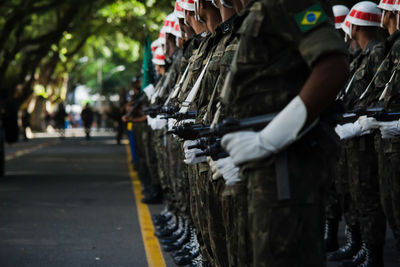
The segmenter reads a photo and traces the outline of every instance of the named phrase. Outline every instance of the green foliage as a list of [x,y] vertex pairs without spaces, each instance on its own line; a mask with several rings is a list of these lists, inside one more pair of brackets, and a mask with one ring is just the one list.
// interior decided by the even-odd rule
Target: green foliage
[[[144,51],[144,41],[147,33],[152,39],[156,38],[164,18],[173,8],[173,0],[162,1],[148,0],[69,0],[65,1],[53,0],[9,0],[0,2],[0,72],[0,90],[9,90],[14,94],[17,88],[21,88],[19,94],[21,101],[29,96],[32,92],[35,84],[40,84],[51,91],[50,99],[58,99],[61,92],[58,88],[62,87],[68,77],[68,86],[71,90],[78,84],[84,84],[92,88],[94,92],[101,92],[107,94],[115,92],[122,86],[129,86],[131,78],[139,74]],[[121,65],[125,66],[125,71],[108,74],[114,68]],[[143,25],[147,26],[145,31]]]

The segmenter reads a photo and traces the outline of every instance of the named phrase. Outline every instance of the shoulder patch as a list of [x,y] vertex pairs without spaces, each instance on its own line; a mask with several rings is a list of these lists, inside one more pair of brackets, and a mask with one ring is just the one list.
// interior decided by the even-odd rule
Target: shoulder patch
[[328,18],[325,12],[321,6],[320,3],[318,3],[297,14],[295,17],[297,24],[302,32],[306,32],[310,30],[324,22],[327,21]]

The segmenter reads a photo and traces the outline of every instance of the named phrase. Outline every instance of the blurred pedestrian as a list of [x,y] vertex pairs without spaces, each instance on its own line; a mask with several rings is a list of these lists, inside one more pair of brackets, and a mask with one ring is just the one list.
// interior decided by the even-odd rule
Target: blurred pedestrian
[[24,141],[28,141],[27,133],[26,132],[28,127],[30,127],[30,120],[31,116],[27,109],[23,110],[23,113],[21,118],[23,131],[22,133],[24,138]]
[[66,110],[65,112],[65,107],[63,103],[60,103],[58,106],[57,111],[54,116],[54,121],[56,130],[58,131],[60,135],[60,139],[64,139],[65,137],[65,118],[67,115]]
[[94,118],[94,113],[89,104],[88,102],[83,109],[81,113],[81,117],[83,122],[84,130],[85,128],[86,139],[89,140],[90,138],[90,132],[91,128]]

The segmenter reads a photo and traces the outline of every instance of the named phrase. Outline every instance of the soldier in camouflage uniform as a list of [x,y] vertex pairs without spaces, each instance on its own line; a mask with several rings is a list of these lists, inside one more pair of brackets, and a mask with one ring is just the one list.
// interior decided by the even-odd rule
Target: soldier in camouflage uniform
[[[380,131],[375,138],[375,145],[378,152],[379,162],[379,175],[380,191],[382,207],[395,238],[398,255],[400,255],[400,206],[399,151],[400,151],[398,121],[378,123],[374,118],[367,118],[360,123],[362,130],[371,130],[379,128]],[[400,77],[398,71],[400,55],[400,32],[397,25],[397,10],[400,8],[397,3],[392,10],[386,9],[384,13],[383,26],[388,30],[390,35],[387,39],[385,43],[388,54],[383,62],[369,91],[365,94],[369,107],[382,107],[388,112],[398,112],[400,107],[399,92]]]
[[[361,236],[364,243],[362,249],[360,243],[352,236],[352,241],[347,244],[336,252],[329,255],[328,259],[333,260],[339,260],[352,259],[343,263],[344,266],[358,266],[366,260],[367,251],[373,249],[374,251],[374,262],[379,266],[383,265],[382,251],[385,238],[386,222],[380,203],[379,193],[378,170],[377,154],[375,150],[374,141],[374,134],[362,134],[362,136],[341,136],[342,132],[339,130],[339,134],[343,140],[343,145],[347,158],[348,187],[350,194],[352,203],[354,204],[361,232]],[[367,108],[366,98],[359,99],[373,78],[384,58],[386,53],[385,44],[379,40],[379,35],[380,16],[371,17],[367,20],[362,21],[353,19],[352,15],[354,11],[374,13],[380,15],[381,11],[377,8],[375,3],[369,3],[363,2],[353,7],[352,11],[346,21],[352,25],[351,27],[344,26],[343,29],[347,30],[347,34],[356,40],[363,51],[351,62],[351,69],[356,69],[343,94],[342,100],[344,104],[345,111],[360,110]],[[345,126],[338,126],[338,130]]]
[[240,41],[233,65],[233,73],[226,105],[230,105],[236,118],[244,118],[283,110],[262,132],[241,132],[225,135],[221,142],[232,158],[235,164],[240,166],[240,178],[247,183],[249,228],[251,235],[253,266],[324,266],[323,221],[324,216],[323,197],[327,181],[325,165],[321,156],[324,137],[331,133],[322,131],[322,125],[316,126],[302,138],[291,145],[295,141],[291,138],[297,135],[306,122],[311,123],[325,107],[331,103],[347,78],[346,47],[331,24],[331,8],[322,1],[298,1],[290,3],[272,0],[251,2],[248,7],[249,12],[239,30]]

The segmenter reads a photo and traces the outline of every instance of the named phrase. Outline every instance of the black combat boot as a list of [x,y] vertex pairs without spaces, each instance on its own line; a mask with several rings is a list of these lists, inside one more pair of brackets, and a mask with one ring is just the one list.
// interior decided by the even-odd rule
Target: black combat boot
[[159,225],[163,225],[167,223],[168,221],[172,219],[174,215],[173,214],[172,212],[168,212],[164,214],[160,214],[153,217],[153,221],[154,225],[158,226]]
[[192,251],[195,249],[193,248],[199,247],[199,245],[197,239],[196,233],[193,228],[190,228],[189,231],[190,237],[189,242],[183,245],[182,248],[176,251],[171,254],[172,257],[183,256],[187,255],[188,254]]
[[200,255],[200,251],[199,247],[196,247],[186,255],[184,256],[178,256],[173,258],[175,264],[182,266],[183,265],[187,265],[193,262],[191,261]]
[[180,250],[184,245],[190,241],[190,236],[189,231],[187,226],[182,236],[177,240],[174,242],[170,244],[167,244],[163,246],[164,251],[168,252],[173,251]]
[[325,225],[325,233],[324,238],[325,242],[326,252],[331,252],[335,251],[339,249],[338,238],[338,234],[339,220],[335,219],[327,219]]
[[165,238],[169,236],[175,231],[178,229],[180,222],[182,223],[182,219],[180,216],[177,221],[173,224],[161,229],[157,230],[156,230],[154,234],[159,238]]
[[366,257],[365,261],[358,267],[382,267],[384,266],[383,259],[383,247],[381,246],[372,246],[367,243],[366,246]]
[[178,222],[178,217],[175,215],[173,215],[167,222],[162,224],[156,225],[155,224],[155,229],[156,231],[160,231],[168,227],[170,227],[174,225]]
[[178,228],[170,235],[160,240],[159,242],[164,245],[169,244],[171,244],[180,238],[184,234],[185,228],[186,226],[184,221],[182,220],[178,220],[179,224],[178,223]]
[[352,259],[352,258],[361,248],[361,237],[360,233],[359,226],[353,227],[346,226],[345,234],[346,238],[346,243],[340,248],[338,250],[331,253],[327,256],[328,261],[340,261]]
[[340,263],[339,266],[340,267],[357,267],[365,261],[367,252],[365,243],[363,241],[361,249],[358,252],[351,260],[346,260]]

